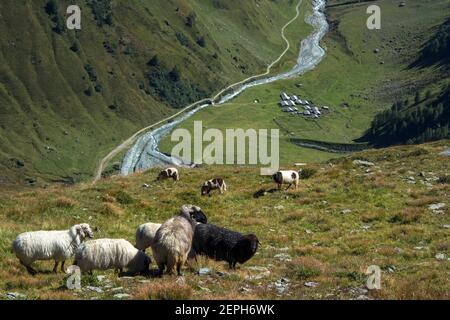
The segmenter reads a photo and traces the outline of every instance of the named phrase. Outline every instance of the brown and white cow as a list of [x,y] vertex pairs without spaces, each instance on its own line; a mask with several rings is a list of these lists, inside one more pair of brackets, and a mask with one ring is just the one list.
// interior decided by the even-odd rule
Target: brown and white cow
[[158,176],[157,178],[158,182],[160,180],[164,180],[170,178],[171,178],[175,181],[178,181],[180,177],[179,174],[178,169],[176,168],[171,167],[161,171]]
[[227,189],[225,182],[222,178],[215,178],[204,182],[201,188],[201,195],[209,195],[210,197],[210,192],[213,190],[217,190],[217,188],[222,195]]
[[293,184],[295,187],[295,189],[297,189],[299,184],[299,172],[292,170],[281,170],[272,175],[272,178],[278,186],[278,189],[281,190],[282,183],[283,184],[289,184],[289,185],[286,190],[288,190]]

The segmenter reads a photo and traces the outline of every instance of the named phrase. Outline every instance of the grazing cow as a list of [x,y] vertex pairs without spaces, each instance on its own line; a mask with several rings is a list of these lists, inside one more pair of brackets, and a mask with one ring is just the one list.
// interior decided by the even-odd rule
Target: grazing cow
[[221,194],[223,194],[227,189],[225,182],[222,178],[215,178],[204,182],[201,188],[201,195],[209,195],[210,197],[210,191],[218,189]]
[[288,190],[294,183],[295,189],[297,189],[299,182],[299,172],[292,170],[281,170],[272,175],[272,179],[276,182],[278,186],[278,190],[282,190],[281,189],[282,184],[289,184],[289,185],[286,190]]
[[158,176],[157,178],[158,182],[160,180],[164,180],[170,178],[171,178],[175,181],[178,181],[179,179],[179,174],[178,169],[172,167],[161,171]]

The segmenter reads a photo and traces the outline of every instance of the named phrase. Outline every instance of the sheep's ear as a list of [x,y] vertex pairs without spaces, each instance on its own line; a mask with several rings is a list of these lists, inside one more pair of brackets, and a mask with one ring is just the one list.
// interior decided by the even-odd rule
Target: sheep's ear
[[85,234],[82,225],[81,227],[80,225],[76,227],[77,234],[81,236],[83,239],[85,236]]

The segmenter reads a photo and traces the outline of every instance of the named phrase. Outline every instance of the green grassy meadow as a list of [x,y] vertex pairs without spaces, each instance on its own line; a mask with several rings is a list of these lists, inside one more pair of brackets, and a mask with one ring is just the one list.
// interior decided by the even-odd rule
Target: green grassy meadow
[[[275,186],[268,177],[260,176],[256,167],[216,166],[181,170],[181,181],[156,182],[157,169],[125,177],[106,178],[94,185],[83,183],[69,187],[51,186],[47,189],[27,188],[19,192],[0,191],[0,299],[6,299],[6,293],[16,292],[28,299],[113,299],[116,293],[128,293],[128,299],[429,299],[450,299],[448,268],[450,253],[448,178],[450,170],[448,158],[439,154],[450,147],[449,140],[434,143],[368,151],[307,166],[314,175],[302,181],[298,190],[270,192]],[[95,238],[124,238],[133,243],[136,226],[145,222],[162,222],[174,215],[182,204],[195,203],[207,214],[209,222],[245,233],[255,233],[262,244],[253,258],[233,271],[224,263],[202,258],[183,268],[183,278],[165,275],[160,279],[139,276],[119,278],[113,271],[95,272],[93,276],[83,276],[81,292],[65,288],[66,274],[51,274],[52,262],[37,262],[35,266],[40,272],[37,276],[29,276],[11,251],[11,242],[20,232],[44,229],[65,229],[76,223],[87,222],[96,230]],[[200,183],[214,176],[223,176],[229,187],[225,195],[213,194],[211,198],[200,196]],[[371,264],[381,267],[381,289],[368,291],[365,287],[367,278],[366,270]],[[352,160],[370,160],[375,165],[367,167],[356,164]],[[283,278],[289,283],[281,292],[274,285]],[[200,276],[196,273],[202,267],[211,268],[211,275]],[[440,210],[431,210],[429,205],[444,203]],[[269,191],[259,198],[254,198],[255,192]],[[100,294],[91,290],[87,286],[101,288]],[[318,283],[316,287],[307,287],[308,282]],[[98,275],[107,276],[99,281]]]

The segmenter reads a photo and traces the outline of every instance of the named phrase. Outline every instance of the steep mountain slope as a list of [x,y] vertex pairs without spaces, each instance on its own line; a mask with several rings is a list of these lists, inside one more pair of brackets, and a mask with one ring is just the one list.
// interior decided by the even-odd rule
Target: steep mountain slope
[[450,86],[439,93],[437,97],[432,97],[430,91],[426,97],[422,98],[418,95],[415,102],[409,105],[408,102],[400,101],[394,104],[390,110],[386,110],[375,117],[370,128],[361,140],[368,142],[375,146],[388,146],[398,144],[406,144],[420,143],[448,138],[450,137]]
[[82,9],[82,29],[78,31],[67,30],[65,23],[67,6],[75,2],[63,0],[14,1],[7,0],[0,3],[0,170],[0,183],[40,182],[47,179],[77,181],[91,174],[98,159],[125,137],[149,123],[175,112],[174,108],[215,91],[226,84],[263,70],[265,65],[279,53],[282,41],[279,36],[280,27],[292,16],[295,4],[287,0],[270,1],[196,0],[145,1],[101,0],[75,1]]
[[[325,11],[330,25],[330,29],[322,44],[328,54],[314,71],[307,73],[300,77],[250,89],[230,103],[219,108],[206,108],[179,126],[192,131],[194,121],[202,120],[204,126],[221,129],[240,127],[245,129],[252,128],[279,128],[281,136],[280,143],[281,162],[287,165],[296,162],[313,162],[336,157],[343,154],[319,151],[308,148],[294,146],[291,142],[297,139],[315,140],[318,144],[323,142],[351,144],[365,134],[375,116],[381,111],[389,109],[395,101],[409,99],[409,105],[413,104],[416,92],[421,92],[423,97],[429,89],[436,98],[442,88],[449,84],[450,78],[447,70],[438,64],[419,68],[410,66],[422,55],[424,47],[436,38],[436,33],[449,17],[449,2],[444,0],[426,2],[419,0],[408,0],[406,6],[401,7],[397,1],[385,0],[376,1],[382,12],[382,30],[369,30],[366,25],[369,16],[366,12],[367,8],[374,1],[359,1],[329,0]],[[281,110],[278,105],[280,92],[287,92],[312,101],[320,106],[330,106],[330,111],[317,120],[294,116]],[[166,152],[170,152],[176,142],[171,142],[169,136],[161,143],[161,149]]]
[[[376,146],[387,146],[396,144],[413,143],[421,143],[450,137],[450,49],[450,18],[437,28],[436,33],[424,45],[416,61],[409,67],[413,69],[424,70],[431,69],[438,75],[436,79],[438,83],[444,83],[443,87],[434,94],[431,90],[427,90],[425,94],[419,91],[416,92],[414,99],[397,100],[390,109],[383,112],[377,115],[372,122],[371,126],[366,133],[360,140],[366,141]],[[437,84],[433,83],[429,85],[432,88]],[[444,78],[439,80],[439,75]]]
[[[299,189],[279,192],[270,178],[260,176],[258,168],[239,166],[207,166],[196,169],[180,169],[181,181],[155,181],[157,169],[124,177],[105,178],[94,185],[83,183],[64,188],[52,184],[47,190],[29,187],[21,192],[0,192],[0,300],[9,292],[18,292],[26,295],[28,299],[111,299],[118,293],[107,288],[111,283],[136,299],[353,299],[359,298],[400,299],[449,299],[450,223],[450,158],[440,153],[450,148],[450,140],[415,146],[406,146],[367,151],[331,161],[308,166],[309,179],[301,179]],[[165,275],[162,279],[150,277],[120,278],[112,271],[96,271],[93,276],[84,275],[82,279],[84,290],[77,292],[64,288],[68,275],[44,272],[53,268],[53,262],[36,262],[36,269],[43,272],[31,277],[11,251],[11,242],[20,232],[45,229],[64,229],[76,223],[87,222],[96,229],[95,238],[124,238],[133,243],[136,227],[143,222],[162,222],[174,215],[178,208],[188,202],[201,207],[211,223],[246,233],[255,233],[261,242],[256,255],[235,270],[229,270],[227,264],[200,257],[192,266],[183,268],[184,282],[175,284],[176,277]],[[216,176],[224,177],[229,190],[221,196],[216,190],[211,197],[201,197],[199,186],[204,180]],[[381,269],[381,290],[365,290],[369,265],[378,265]],[[211,275],[199,277],[198,270],[203,267],[211,268]],[[86,289],[88,285],[102,288],[104,292],[99,293]],[[373,166],[363,166],[354,159],[372,162]],[[306,287],[305,282],[318,282],[316,287]],[[280,283],[285,290],[277,290],[282,277],[289,281]],[[97,275],[105,275],[106,279],[99,281]],[[153,261],[151,269],[157,268]]]

